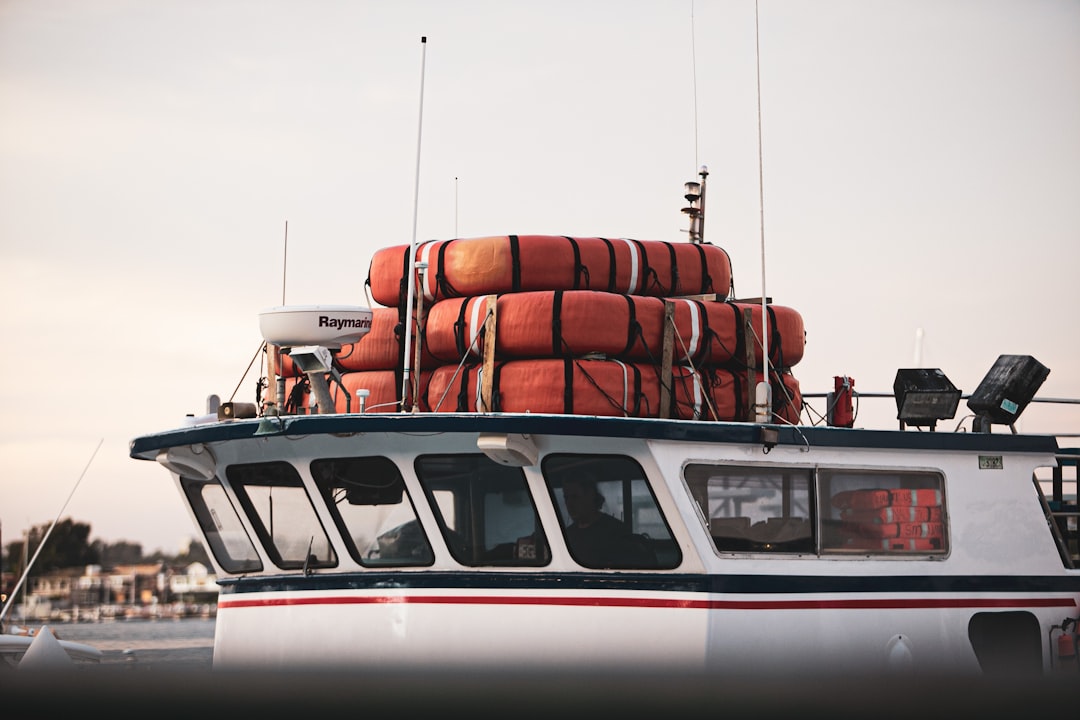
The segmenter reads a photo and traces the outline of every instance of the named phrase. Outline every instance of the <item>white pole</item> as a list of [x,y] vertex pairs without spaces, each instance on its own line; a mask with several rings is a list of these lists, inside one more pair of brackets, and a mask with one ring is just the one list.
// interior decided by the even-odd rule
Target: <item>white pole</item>
[[416,162],[414,194],[414,212],[412,238],[406,270],[408,276],[406,308],[406,319],[403,375],[401,391],[402,403],[407,396],[411,381],[411,362],[413,329],[412,316],[416,287],[414,267],[416,262],[416,234],[420,163],[420,153],[422,133],[423,100],[424,90],[424,75],[426,60],[426,36],[421,38],[422,48],[422,59],[420,89],[420,97]]
[[[8,601],[0,611],[0,622],[4,618],[13,602],[16,595],[28,576],[31,568],[44,547],[50,535],[72,497],[103,442],[102,437],[71,491],[38,546],[32,559],[26,564],[22,575],[14,588]],[[24,554],[29,542],[29,533],[24,544]],[[25,591],[24,593],[24,606],[25,604]]]
[[761,311],[763,366],[764,375],[755,388],[755,422],[766,423],[770,421],[772,412],[769,360],[767,299],[764,218],[761,108],[760,55],[758,21],[758,5],[755,1],[755,34],[757,65],[757,103],[759,158],[759,194],[760,228],[761,278]]

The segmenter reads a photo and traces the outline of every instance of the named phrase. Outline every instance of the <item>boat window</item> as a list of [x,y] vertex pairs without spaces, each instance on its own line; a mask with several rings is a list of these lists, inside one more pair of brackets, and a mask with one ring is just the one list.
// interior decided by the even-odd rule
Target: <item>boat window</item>
[[543,474],[553,503],[557,510],[569,552],[576,562],[586,567],[601,569],[672,569],[681,563],[681,553],[640,466],[631,458],[619,456],[579,455],[547,455],[542,464]]
[[224,571],[231,573],[257,572],[263,568],[255,547],[243,526],[239,516],[226,494],[224,488],[216,478],[208,481],[183,477],[181,481],[184,493],[214,558]]
[[359,563],[369,566],[391,566],[430,565],[434,560],[433,551],[416,517],[416,513],[399,470],[394,462],[384,457],[349,457],[316,460],[311,463],[312,475],[329,508],[351,556]]
[[815,553],[810,468],[758,467],[700,464],[689,464],[684,471],[684,476],[692,497],[698,506],[717,550],[723,552]]
[[294,467],[285,461],[232,465],[227,468],[227,477],[272,561],[282,569],[313,569],[337,566],[337,556]]
[[861,553],[946,553],[948,548],[943,478],[939,473],[819,469],[819,504],[821,515],[823,552],[855,551]]
[[521,468],[501,465],[482,454],[462,454],[458,455],[431,455],[419,457],[415,463],[416,473],[434,512],[451,554],[459,563],[469,566],[542,566],[548,564],[550,557],[547,541],[542,529]]

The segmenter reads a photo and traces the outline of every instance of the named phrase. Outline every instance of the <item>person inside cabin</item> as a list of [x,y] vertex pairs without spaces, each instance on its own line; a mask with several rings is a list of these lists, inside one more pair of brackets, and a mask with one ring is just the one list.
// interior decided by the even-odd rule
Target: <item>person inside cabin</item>
[[567,480],[563,484],[563,496],[570,522],[565,528],[565,538],[571,554],[578,563],[591,568],[638,568],[655,566],[655,560],[643,537],[633,533],[626,523],[603,511],[604,499],[594,478],[587,476]]

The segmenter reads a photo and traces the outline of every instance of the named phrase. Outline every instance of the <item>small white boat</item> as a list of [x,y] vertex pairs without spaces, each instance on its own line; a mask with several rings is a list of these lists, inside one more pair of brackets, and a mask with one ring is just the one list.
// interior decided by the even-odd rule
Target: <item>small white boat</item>
[[97,664],[101,662],[103,655],[102,651],[90,645],[57,638],[47,625],[35,630],[24,628],[12,628],[8,631],[0,634],[0,667],[16,668],[22,671],[52,671],[70,669],[81,664]]
[[[842,377],[828,393],[802,395],[791,360],[802,353],[801,320],[786,322],[767,299],[740,303],[728,296],[721,251],[692,236],[686,244],[525,236],[444,241],[388,249],[373,259],[369,285],[384,300],[374,309],[303,307],[286,329],[266,333],[264,393],[251,402],[216,404],[178,429],[136,437],[130,457],[158,462],[170,473],[212,558],[220,585],[213,667],[457,670],[471,666],[522,670],[635,669],[778,677],[808,674],[1079,672],[1075,648],[1080,606],[1080,550],[1077,545],[1076,448],[1062,448],[1055,436],[1008,433],[1050,371],[1030,356],[1003,355],[966,402],[977,420],[971,432],[937,431],[965,397],[937,370],[899,368],[894,392],[900,428],[852,428],[853,384]],[[529,347],[536,332],[552,346],[546,357],[513,357],[513,347]],[[593,292],[616,310],[571,317],[569,307],[602,307],[579,294]],[[547,309],[543,315],[523,313],[528,292]],[[611,339],[630,329],[623,353]],[[725,353],[706,348],[730,336]]]

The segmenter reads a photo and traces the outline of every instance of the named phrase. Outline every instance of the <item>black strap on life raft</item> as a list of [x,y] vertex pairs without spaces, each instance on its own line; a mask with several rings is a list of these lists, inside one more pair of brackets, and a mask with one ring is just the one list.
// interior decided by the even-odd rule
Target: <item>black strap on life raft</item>
[[708,266],[707,257],[701,243],[694,243],[693,245],[697,252],[701,268],[700,273],[700,279],[698,292],[704,294],[712,292],[716,292],[713,287],[713,281]]
[[670,276],[670,285],[664,295],[681,295],[681,281],[675,247],[673,243],[665,242],[664,244],[667,248],[669,253],[671,273]]
[[616,291],[617,270],[615,250],[613,243],[608,238],[599,238],[605,245],[608,251],[608,263],[606,291],[611,292]]
[[[504,362],[496,362],[493,367],[492,380],[491,412],[502,412],[502,407],[500,387],[501,372]],[[479,393],[479,389],[482,384],[482,377],[478,372],[477,377],[477,390]]]
[[563,362],[563,373],[564,377],[563,386],[563,400],[564,412],[568,414],[573,414],[573,394],[574,360],[571,358],[565,358]]
[[468,351],[466,314],[469,302],[465,299],[460,305],[458,317],[453,326],[453,332],[457,354],[459,359],[465,356],[466,352]]
[[[460,240],[445,241],[441,243],[438,252],[438,260],[434,269],[436,281],[436,292],[433,301],[437,301],[441,298],[458,297],[462,296],[453,287],[446,275],[445,269],[446,265],[445,260],[445,255],[450,245],[455,242],[460,242]],[[429,267],[429,271],[433,270]]]
[[458,392],[456,398],[456,412],[469,412],[469,378],[474,366],[466,365],[459,374],[459,383]]
[[399,282],[398,308],[403,308],[407,305],[408,297],[408,290],[409,274],[411,265],[410,258],[412,250],[412,246],[406,246],[403,256],[403,264],[402,273]]
[[[774,309],[771,305],[767,305],[767,310],[770,323],[772,330],[770,334],[769,348],[770,360],[780,367],[784,367],[783,358],[782,340]],[[771,360],[775,357],[775,361]]]
[[748,416],[751,401],[744,381],[745,377],[742,373],[736,372],[731,372],[730,375],[732,379],[733,383],[734,396],[736,401],[736,420],[740,420]]
[[520,241],[517,235],[508,235],[512,267],[512,292],[518,292],[521,290],[521,270]]
[[[691,303],[697,307],[701,325],[701,347],[695,356],[687,359],[696,362],[708,363],[712,358],[714,343],[724,348],[724,344],[709,323],[709,315],[706,302],[692,299]],[[724,362],[728,361],[725,357]]]
[[640,338],[643,345],[651,352],[647,345],[642,328],[637,318],[636,307],[636,303],[634,297],[630,295],[623,295],[624,299],[627,301],[628,307],[627,340],[626,344],[621,354],[625,356],[629,354],[636,340]]
[[582,264],[581,259],[580,247],[578,242],[575,238],[568,236],[563,236],[569,243],[573,253],[573,289],[579,289],[583,287],[588,287],[590,279],[588,267]]
[[[580,369],[582,376],[616,409],[625,415],[633,417],[641,417],[643,396],[641,370],[635,363],[620,363],[624,368],[628,368],[632,375],[632,383],[629,390],[630,400],[630,407],[623,406],[620,398],[614,398],[592,378],[580,360],[567,357],[564,361],[564,413],[573,414],[574,378],[574,367]],[[600,362],[617,362],[615,361],[596,361]]]
[[567,346],[563,337],[561,316],[564,291],[558,290],[553,293],[551,325],[552,332],[551,336],[552,340],[552,354],[557,357],[572,353],[572,349]]
[[[701,260],[702,272],[701,293],[724,293],[734,297],[734,279],[733,274],[729,279],[728,287],[722,290],[714,286],[714,282],[709,270],[707,261],[702,244],[696,245]],[[727,259],[729,269],[731,266],[730,255],[724,247],[714,246],[710,243],[703,243],[714,247],[718,247]]]

